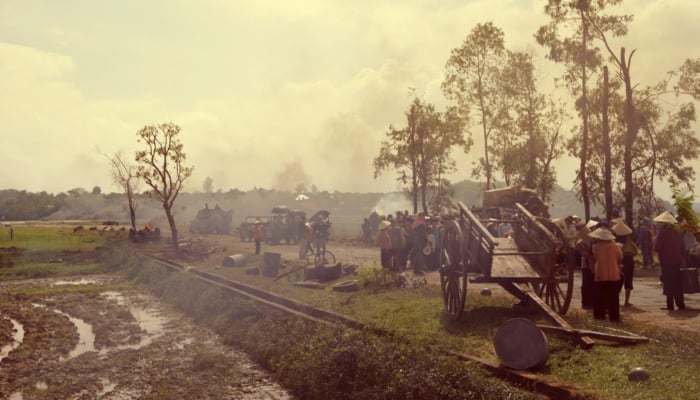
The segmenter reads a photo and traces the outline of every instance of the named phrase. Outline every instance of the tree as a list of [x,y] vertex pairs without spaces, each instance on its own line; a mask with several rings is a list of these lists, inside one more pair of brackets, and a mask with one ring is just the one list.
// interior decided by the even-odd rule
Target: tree
[[[674,98],[683,94],[694,97],[692,83],[686,84],[687,88],[682,90],[679,82],[694,82],[692,68],[682,67],[678,70],[670,72],[666,79],[653,86],[634,91],[635,114],[638,119],[638,134],[631,149],[631,165],[633,197],[639,214],[649,216],[657,215],[665,206],[654,195],[654,183],[658,180],[667,180],[673,185],[684,183],[690,187],[696,172],[686,163],[699,156],[700,141],[695,135],[693,124],[696,118],[693,102],[682,103],[674,110],[666,110],[671,102],[664,95]],[[618,79],[610,81],[609,106],[605,105],[605,85],[594,87],[589,94],[591,114],[591,129],[594,134],[590,137],[590,166],[587,172],[593,203],[609,205],[608,210],[625,207],[625,191],[626,185],[624,172],[625,156],[623,151],[626,134],[624,81]],[[606,149],[611,149],[609,157],[611,175],[609,185],[604,174],[609,168],[595,167],[605,165]],[[609,136],[607,144],[604,135],[606,109],[609,115]],[[612,201],[603,197],[608,195],[605,189],[608,185],[613,188]],[[580,146],[580,139],[573,144]]]
[[499,70],[503,61],[504,47],[504,32],[490,22],[482,24],[477,24],[466,38],[460,47],[453,49],[446,65],[446,75],[442,87],[447,98],[457,103],[464,120],[472,113],[476,113],[480,124],[484,143],[484,151],[483,156],[479,161],[479,166],[472,173],[477,176],[483,175],[486,179],[486,190],[491,189],[493,182],[493,167],[489,156],[490,136],[494,128],[501,118],[501,114],[505,111],[502,103],[502,99],[497,96],[497,90]]
[[[566,68],[564,79],[565,83],[573,95],[577,97],[576,106],[581,117],[580,142],[578,157],[580,161],[577,179],[574,183],[580,188],[580,193],[584,206],[585,218],[590,219],[590,198],[587,175],[587,166],[589,154],[589,116],[588,81],[591,75],[591,70],[595,71],[600,66],[602,62],[599,50],[591,45],[592,37],[590,30],[590,15],[601,15],[607,7],[618,4],[622,0],[549,0],[544,12],[550,17],[550,23],[539,28],[535,36],[538,43],[549,49],[548,58],[555,62],[564,64]],[[560,32],[568,32],[572,35],[564,38]]]
[[443,114],[436,112],[432,105],[423,103],[420,99],[415,98],[406,113],[407,125],[404,129],[397,129],[390,125],[386,140],[382,142],[379,154],[374,160],[375,178],[385,170],[392,169],[398,172],[398,180],[407,187],[406,191],[412,199],[414,213],[418,213],[418,203],[420,198],[422,211],[428,212],[428,189],[432,182],[441,183],[441,176],[453,170],[455,164],[450,155],[451,148],[456,145],[467,147],[472,144],[464,139],[462,118],[461,120],[454,109]]
[[164,210],[170,227],[172,243],[176,251],[178,250],[178,233],[173,211],[173,206],[185,180],[191,176],[194,167],[185,167],[186,155],[183,151],[183,146],[178,138],[181,128],[173,123],[164,123],[157,125],[148,125],[137,132],[138,142],[146,145],[146,150],[137,151],[135,159],[137,164],[137,176],[152,188],[152,195],[161,201]]
[[563,155],[561,129],[566,116],[563,106],[547,99],[545,95],[538,92],[534,66],[531,54],[524,52],[509,52],[507,54],[507,61],[500,72],[499,91],[505,109],[493,133],[492,157],[495,169],[501,170],[506,185],[518,184],[537,190],[543,200],[548,198],[556,180],[556,172],[552,166],[553,161]]
[[136,211],[135,193],[137,192],[139,182],[137,174],[137,170],[135,166],[124,159],[123,153],[117,152],[112,157],[108,157],[112,166],[112,179],[115,184],[120,187],[127,197],[131,226],[134,231],[136,230]]
[[209,176],[207,176],[204,181],[203,183],[203,187],[204,193],[209,194],[211,194],[213,191],[213,179]]

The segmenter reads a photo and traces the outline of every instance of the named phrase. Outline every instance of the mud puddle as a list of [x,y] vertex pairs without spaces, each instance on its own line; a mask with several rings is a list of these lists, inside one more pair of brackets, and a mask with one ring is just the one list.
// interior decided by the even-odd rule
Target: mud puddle
[[[174,399],[216,399],[231,398],[247,400],[276,399],[293,399],[290,395],[249,359],[244,353],[223,344],[217,335],[194,324],[190,319],[138,289],[132,288],[105,291],[98,288],[105,279],[80,278],[56,280],[44,279],[40,282],[12,283],[10,292],[0,282],[0,302],[11,305],[0,318],[0,398],[17,400],[36,399],[135,399],[151,397]],[[118,277],[106,277],[110,283],[122,283]],[[71,290],[73,285],[84,285],[87,290]],[[49,296],[40,294],[45,287],[52,288]]]

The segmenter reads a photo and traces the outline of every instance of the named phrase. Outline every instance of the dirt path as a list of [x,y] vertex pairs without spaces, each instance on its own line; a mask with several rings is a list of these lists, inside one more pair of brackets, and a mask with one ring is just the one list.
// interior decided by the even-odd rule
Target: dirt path
[[[669,312],[660,309],[665,306],[665,297],[658,282],[659,268],[650,270],[635,270],[634,287],[630,301],[634,306],[627,308],[622,306],[621,311],[622,318],[630,318],[641,322],[693,331],[697,331],[700,326],[700,293],[684,295],[688,310]],[[334,254],[339,262],[352,263],[365,267],[379,264],[379,250],[375,247],[358,246],[350,244],[331,242],[328,247]],[[282,259],[292,265],[302,263],[298,259],[298,247],[289,245],[267,246],[263,245],[262,252],[277,252],[281,254]],[[203,240],[208,240],[221,246],[227,245],[233,249],[245,251],[249,254],[255,251],[252,243],[238,243],[238,240],[227,237],[214,238],[206,235]],[[469,291],[479,291],[484,288],[490,288],[494,294],[513,297],[496,284],[471,283],[467,286]],[[572,309],[581,309],[580,292],[581,277],[577,270],[575,278],[573,298],[571,305]],[[428,283],[439,284],[439,274],[435,272],[427,274]],[[624,303],[624,295],[620,294],[621,304]]]

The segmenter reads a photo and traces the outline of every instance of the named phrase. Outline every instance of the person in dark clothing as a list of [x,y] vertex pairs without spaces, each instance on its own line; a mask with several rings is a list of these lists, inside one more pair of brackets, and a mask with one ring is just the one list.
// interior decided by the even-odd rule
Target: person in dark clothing
[[595,260],[592,254],[592,249],[593,239],[588,236],[590,229],[593,229],[597,222],[593,221],[589,221],[583,228],[583,234],[579,236],[575,246],[581,257],[581,274],[582,278],[581,285],[581,306],[585,309],[592,309],[594,304],[595,295],[594,276]]
[[634,265],[634,258],[637,253],[637,248],[631,238],[632,230],[622,220],[613,226],[612,231],[615,235],[616,241],[622,245],[623,258],[622,261],[622,270],[625,293],[625,298],[624,307],[631,307],[632,305],[629,301],[631,293],[633,289]]
[[370,223],[368,218],[364,218],[364,220],[361,226],[363,237],[364,242],[366,246],[371,246],[372,242],[372,233]]
[[263,229],[261,221],[257,220],[259,221],[256,221],[253,227],[253,238],[255,242],[255,253],[256,255],[260,254],[261,250],[261,241],[263,237]]
[[642,268],[653,268],[653,237],[652,233],[649,219],[643,218],[640,223],[637,243],[638,243],[640,249],[642,254]]
[[677,224],[677,220],[667,211],[653,219],[659,226],[654,248],[658,256],[661,267],[662,274],[663,292],[666,297],[667,306],[663,309],[670,311],[674,311],[674,304],[680,310],[684,310],[685,308],[682,280],[683,279],[681,269],[685,264],[685,245],[683,237],[683,233],[674,229]]

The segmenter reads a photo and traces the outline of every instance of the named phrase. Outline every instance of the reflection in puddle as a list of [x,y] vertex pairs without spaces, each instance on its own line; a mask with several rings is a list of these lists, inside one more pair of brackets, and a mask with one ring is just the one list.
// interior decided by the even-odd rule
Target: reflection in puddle
[[103,355],[111,351],[130,349],[137,350],[151,344],[154,340],[163,335],[164,331],[164,327],[167,319],[161,316],[154,310],[137,306],[119,292],[107,291],[102,293],[105,298],[117,302],[117,304],[127,307],[130,313],[135,319],[141,329],[145,331],[145,335],[143,335],[139,343],[131,345],[124,345],[113,348],[100,350],[99,354]]
[[58,310],[52,310],[57,313],[66,316],[74,325],[77,329],[79,336],[78,344],[69,352],[68,356],[60,358],[62,362],[90,351],[95,351],[94,343],[95,337],[92,326],[81,319],[77,318]]
[[[133,344],[127,344],[109,348],[100,349],[97,353],[101,356],[113,351],[128,350],[137,350],[147,346],[164,333],[164,327],[167,319],[161,316],[154,310],[143,308],[131,303],[121,293],[108,291],[102,293],[105,298],[115,301],[119,304],[128,308],[129,311],[145,334],[141,336],[139,343]],[[76,357],[87,352],[94,352],[95,335],[91,324],[79,319],[59,310],[52,310],[59,314],[66,316],[77,329],[79,336],[78,344],[70,352],[67,356],[61,358],[62,362]],[[46,308],[45,304],[33,304],[32,306]]]
[[15,320],[10,318],[4,318],[9,320],[13,326],[13,342],[1,347],[0,350],[0,361],[7,357],[11,351],[15,349],[23,342],[24,336],[24,329],[22,324]]

